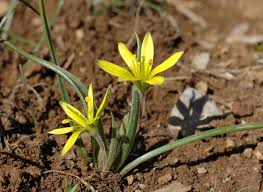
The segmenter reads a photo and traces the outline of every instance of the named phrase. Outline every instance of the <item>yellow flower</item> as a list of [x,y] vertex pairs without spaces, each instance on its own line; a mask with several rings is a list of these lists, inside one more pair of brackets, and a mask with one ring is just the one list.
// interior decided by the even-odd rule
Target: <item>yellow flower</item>
[[62,108],[69,118],[70,119],[64,119],[61,124],[66,124],[71,122],[73,125],[69,127],[67,127],[55,129],[47,133],[54,134],[64,134],[72,132],[72,134],[67,141],[61,153],[63,157],[64,156],[74,144],[81,133],[86,132],[91,132],[95,130],[96,130],[96,123],[97,121],[100,117],[103,110],[106,106],[109,98],[110,93],[109,88],[108,88],[106,93],[101,103],[101,104],[96,112],[94,110],[94,102],[92,84],[91,84],[88,89],[88,95],[86,98],[86,100],[88,108],[88,112],[86,117],[77,109],[71,105],[65,102],[61,101],[60,100],[60,104]]
[[124,61],[127,65],[131,71],[126,70],[126,69],[108,61],[102,60],[97,61],[98,66],[110,74],[118,77],[118,81],[132,81],[142,92],[146,91],[149,85],[160,85],[164,82],[165,78],[158,75],[160,73],[170,68],[177,63],[183,54],[182,51],[175,53],[162,63],[153,69],[152,69],[154,53],[154,47],[152,38],[149,32],[144,37],[141,49],[141,58],[136,58],[136,56],[129,51],[125,44],[121,43],[118,44],[118,49],[121,56]]

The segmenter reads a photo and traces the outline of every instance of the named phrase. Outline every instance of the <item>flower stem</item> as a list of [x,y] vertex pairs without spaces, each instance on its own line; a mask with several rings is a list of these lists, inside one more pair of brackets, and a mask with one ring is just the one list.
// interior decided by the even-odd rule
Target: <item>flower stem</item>
[[140,116],[140,90],[134,85],[132,89],[132,103],[131,110],[129,115],[129,119],[127,127],[125,127],[125,138],[123,143],[121,152],[120,161],[118,165],[117,170],[120,169],[123,164],[127,158],[133,146],[137,131],[138,127],[138,123]]
[[127,165],[120,171],[120,175],[123,177],[124,176],[133,169],[139,165],[153,158],[169,151],[177,148],[181,146],[189,144],[203,139],[211,137],[225,134],[230,133],[244,131],[263,128],[263,122],[257,122],[259,123],[255,123],[243,125],[230,126],[222,127],[210,130],[186,137],[176,141],[173,141],[163,146],[153,150],[141,156],[133,161]]

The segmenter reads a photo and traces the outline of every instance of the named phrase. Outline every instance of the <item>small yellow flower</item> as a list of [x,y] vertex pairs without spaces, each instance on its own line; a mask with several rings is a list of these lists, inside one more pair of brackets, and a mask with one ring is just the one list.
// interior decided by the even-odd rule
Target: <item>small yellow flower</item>
[[71,122],[73,125],[69,127],[67,127],[55,129],[47,133],[54,134],[64,134],[72,132],[72,135],[71,135],[63,148],[62,153],[61,151],[62,156],[64,156],[74,144],[81,133],[86,132],[91,132],[95,130],[96,130],[96,123],[97,121],[100,117],[102,112],[106,106],[109,98],[110,93],[109,88],[108,88],[106,93],[101,103],[101,104],[96,112],[94,112],[94,102],[92,84],[91,84],[88,89],[88,95],[86,98],[88,109],[87,117],[86,117],[77,109],[71,105],[65,102],[61,101],[60,100],[60,104],[62,108],[69,118],[70,119],[64,119],[61,124],[66,124]]
[[141,58],[136,58],[136,56],[129,51],[125,44],[121,43],[118,44],[118,49],[121,56],[124,61],[129,67],[130,71],[126,70],[126,69],[108,61],[102,60],[97,61],[98,66],[110,74],[118,77],[118,81],[132,81],[142,92],[146,92],[148,85],[160,85],[164,82],[165,78],[158,75],[160,73],[170,68],[177,63],[183,54],[182,51],[175,53],[162,63],[153,69],[152,69],[154,53],[154,47],[152,38],[149,32],[144,37],[141,49]]

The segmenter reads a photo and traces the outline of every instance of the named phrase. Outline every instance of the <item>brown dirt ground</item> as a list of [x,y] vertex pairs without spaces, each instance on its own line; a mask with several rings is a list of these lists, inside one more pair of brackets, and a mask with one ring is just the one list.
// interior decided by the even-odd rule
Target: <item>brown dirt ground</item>
[[[262,182],[262,163],[259,157],[255,155],[255,151],[263,152],[263,131],[256,131],[232,134],[205,140],[180,148],[142,165],[129,175],[135,180],[129,185],[126,178],[122,179],[117,175],[109,172],[103,173],[96,170],[78,158],[78,154],[73,150],[64,158],[60,158],[60,151],[66,140],[64,136],[55,137],[48,135],[47,131],[59,126],[59,122],[65,117],[58,104],[59,96],[54,74],[36,64],[25,66],[25,73],[29,84],[37,93],[30,92],[31,104],[30,106],[19,80],[18,64],[25,60],[5,48],[0,46],[0,126],[5,129],[4,147],[0,152],[0,191],[62,191],[67,181],[72,180],[74,184],[79,183],[79,191],[85,191],[86,186],[77,179],[68,174],[73,174],[90,184],[99,191],[152,191],[163,187],[176,180],[192,187],[192,191],[249,192],[263,191]],[[159,63],[176,50],[185,50],[185,54],[179,64],[163,74],[167,77],[182,77],[181,80],[170,79],[161,87],[155,87],[150,89],[147,96],[146,114],[140,125],[140,130],[135,147],[132,154],[133,158],[167,142],[172,139],[167,130],[167,122],[170,111],[185,87],[191,86],[195,87],[200,80],[208,84],[209,92],[223,111],[232,113],[224,119],[210,122],[211,127],[236,124],[243,122],[253,122],[262,120],[263,112],[263,68],[256,62],[263,54],[255,51],[255,46],[236,42],[227,42],[231,32],[238,24],[247,23],[249,27],[248,34],[263,34],[262,15],[258,8],[263,6],[262,0],[244,1],[246,0],[198,1],[190,0],[185,5],[204,18],[208,24],[208,28],[204,29],[171,7],[169,13],[175,16],[180,28],[180,38],[166,17],[162,17],[157,13],[149,9],[143,9],[140,18],[139,32],[142,36],[147,30],[152,33],[156,48],[155,53],[155,63]],[[101,98],[108,84],[112,83],[114,91],[108,108],[121,117],[128,108],[130,100],[129,92],[131,87],[130,83],[118,84],[116,79],[106,74],[95,65],[95,61],[100,58],[118,63],[122,63],[117,51],[117,42],[129,42],[129,48],[135,49],[134,31],[135,17],[122,10],[120,14],[111,13],[93,18],[90,14],[90,8],[84,0],[79,1],[67,0],[57,23],[52,31],[60,63],[87,85],[93,82],[97,98]],[[29,10],[19,5],[11,30],[37,41],[41,31],[39,19]],[[211,54],[208,70],[219,68],[223,69],[227,72],[235,70],[234,78],[230,80],[206,72],[194,72],[191,66],[191,60],[194,55],[205,50]],[[46,47],[40,51],[39,56],[48,59]],[[70,87],[75,106],[80,106],[76,96]],[[251,157],[242,152],[248,148],[252,149]],[[54,2],[47,1],[49,10],[53,9]],[[198,173],[199,168],[205,168],[207,173]],[[235,145],[226,147],[229,140]],[[207,47],[208,42],[211,47]]]

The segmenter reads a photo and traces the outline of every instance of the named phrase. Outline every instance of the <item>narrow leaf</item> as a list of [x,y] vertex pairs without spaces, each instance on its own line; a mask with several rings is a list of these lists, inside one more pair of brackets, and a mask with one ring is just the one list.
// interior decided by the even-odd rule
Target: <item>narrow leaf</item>
[[53,71],[62,77],[70,83],[73,87],[77,93],[82,102],[84,108],[86,113],[88,112],[87,106],[85,100],[86,95],[87,97],[87,92],[85,86],[72,74],[59,66],[53,64],[47,61],[41,59],[27,52],[8,41],[4,41],[3,43],[9,48],[13,50],[19,54],[34,62],[35,62],[47,68],[48,69]]

